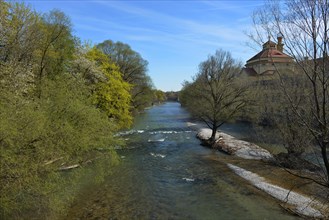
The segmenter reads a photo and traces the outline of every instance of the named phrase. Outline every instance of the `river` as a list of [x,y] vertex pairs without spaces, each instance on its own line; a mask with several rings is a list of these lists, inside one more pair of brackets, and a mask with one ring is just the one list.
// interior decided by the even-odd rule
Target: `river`
[[[118,151],[121,161],[112,171],[101,184],[90,184],[80,194],[67,215],[67,219],[205,219],[298,219],[283,210],[274,199],[256,189],[230,171],[222,160],[230,156],[211,149],[202,147],[195,137],[196,131],[186,123],[190,121],[189,114],[177,103],[170,102],[150,108],[144,113],[138,116],[131,131],[120,134],[127,142],[127,148]],[[230,129],[234,131],[234,127],[226,127]],[[93,172],[98,173],[97,168]]]

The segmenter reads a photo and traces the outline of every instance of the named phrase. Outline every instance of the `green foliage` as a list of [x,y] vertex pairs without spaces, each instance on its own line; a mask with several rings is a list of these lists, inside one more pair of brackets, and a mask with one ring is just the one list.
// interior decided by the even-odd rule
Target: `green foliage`
[[158,103],[164,102],[167,98],[165,92],[164,92],[160,90],[154,90],[153,93],[154,91],[154,97],[155,95],[154,101],[156,102],[160,102]]
[[75,48],[73,36],[71,34],[71,26],[70,19],[62,12],[57,10],[53,10],[48,13],[44,14],[41,19],[38,30],[39,30],[38,36],[41,36],[38,40],[38,47],[34,53],[34,57],[35,63],[34,67],[36,82],[36,91],[39,98],[42,94],[42,84],[45,77],[55,77],[65,71],[65,67],[68,62],[73,59],[73,53],[75,52]]
[[[85,52],[77,43],[71,32],[71,25],[68,17],[60,11],[55,10],[43,15],[36,12],[22,3],[5,2],[0,0],[0,125],[0,196],[0,216],[4,219],[14,219],[31,218],[37,216],[41,219],[50,218],[62,211],[67,203],[73,199],[75,190],[79,185],[79,181],[84,175],[85,168],[74,171],[67,176],[60,172],[58,168],[78,164],[83,167],[89,159],[108,156],[108,160],[104,161],[108,168],[113,162],[118,161],[113,146],[122,145],[122,141],[114,137],[114,133],[120,128],[128,126],[132,123],[131,108],[130,84],[124,81],[117,65],[101,52],[95,49]],[[101,181],[105,176],[92,177]],[[99,149],[107,151],[101,153]]]
[[[115,143],[115,142],[111,134],[117,130],[117,125],[109,121],[105,115],[93,106],[93,98],[83,81],[69,76],[62,75],[61,77],[53,81],[48,81],[46,85],[47,89],[45,95],[46,97],[40,101],[42,101],[41,105],[44,107],[49,118],[48,130],[52,130],[51,134],[47,139],[59,146],[58,152],[62,152],[68,155],[77,155],[81,152],[96,148],[104,148],[109,147],[109,143]],[[57,144],[59,140],[62,144]],[[74,145],[77,147],[72,147]]]
[[110,40],[107,40],[97,45],[97,48],[107,55],[109,59],[117,64],[124,80],[133,86],[130,92],[132,99],[132,104],[135,111],[142,111],[146,107],[152,104],[153,98],[153,86],[152,82],[150,78],[147,74],[147,68],[148,62],[142,58],[140,54],[130,48],[130,46],[121,42],[114,42]]
[[101,50],[105,54],[107,55],[110,60],[115,62],[119,67],[123,75],[123,79],[129,83],[138,85],[148,79],[145,79],[146,75],[148,62],[142,58],[140,54],[133,50],[132,50],[130,46],[121,42],[114,42],[110,40],[107,40],[97,45],[97,48]]
[[[108,120],[106,115],[93,107],[92,98],[83,81],[79,81],[72,77],[63,75],[59,78],[47,81],[44,85],[44,98],[35,102],[20,100],[13,93],[10,98],[11,102],[2,102],[5,98],[1,96],[1,128],[0,132],[1,148],[0,154],[1,164],[1,215],[10,217],[14,213],[19,215],[29,210],[47,209],[52,206],[48,201],[56,191],[62,180],[55,171],[60,167],[58,163],[46,165],[46,161],[61,158],[60,162],[69,165],[82,162],[84,156],[97,148],[110,148],[119,143],[112,137],[117,125]],[[34,202],[37,195],[38,200]]]
[[[41,15],[22,3],[0,1],[0,135],[0,159],[1,163],[0,184],[0,216],[5,219],[54,218],[64,211],[81,187],[80,180],[89,177],[94,180],[102,181],[110,170],[109,167],[117,163],[118,159],[113,147],[125,144],[113,135],[119,129],[129,127],[132,123],[132,105],[137,111],[151,104],[155,99],[163,100],[162,93],[153,91],[152,81],[147,74],[147,62],[127,45],[120,43],[115,43],[116,58],[95,48],[81,46],[76,38],[72,35],[70,19],[63,13],[57,10]],[[94,175],[87,162],[102,157],[91,166],[101,166],[104,171],[100,176]],[[82,169],[71,171],[67,176],[61,172],[59,168],[79,164]]]
[[30,92],[33,88],[34,77],[33,66],[33,53],[36,49],[37,41],[35,34],[38,30],[38,23],[40,19],[37,13],[34,12],[28,7],[23,4],[17,3],[9,3],[0,1],[0,7],[1,11],[0,20],[0,64],[1,72],[0,76],[1,86],[3,86],[3,92],[14,92],[18,95],[22,95]]
[[0,33],[0,59],[1,65],[5,68],[10,78],[21,79],[29,82],[19,86],[28,86],[35,89],[39,98],[41,95],[42,80],[46,77],[52,77],[63,72],[67,63],[73,58],[73,54],[75,50],[75,44],[73,36],[71,34],[71,26],[69,18],[60,11],[54,10],[41,16],[33,10],[22,3],[6,3],[1,1],[1,11],[0,24],[1,28]]
[[131,94],[132,94],[132,105],[134,108],[135,113],[143,111],[146,107],[151,106],[154,101],[154,99],[153,86],[149,85],[151,84],[151,81],[149,77],[147,76],[144,81],[141,80],[140,84],[137,86],[135,86],[131,89],[133,90]]
[[21,3],[8,3],[0,0],[0,10],[1,8],[0,23],[1,28],[0,31],[0,43],[1,47],[0,54],[0,60],[5,62],[14,61],[21,64],[26,63],[30,63],[33,57],[33,52],[36,48],[38,44],[38,39],[36,37],[38,30],[38,25],[40,21],[40,16],[30,8],[25,5]]
[[129,127],[132,123],[132,117],[130,109],[131,97],[129,92],[131,87],[131,85],[123,80],[118,68],[115,64],[108,59],[106,55],[99,50],[94,48],[87,52],[87,58],[96,62],[104,76],[96,85],[95,92],[95,100],[97,107],[104,111],[107,114],[109,118],[114,119],[120,128],[125,128]]

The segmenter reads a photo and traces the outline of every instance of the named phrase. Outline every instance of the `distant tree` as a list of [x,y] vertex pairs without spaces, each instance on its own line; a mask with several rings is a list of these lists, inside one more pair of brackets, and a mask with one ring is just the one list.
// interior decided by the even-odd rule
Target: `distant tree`
[[143,78],[147,71],[148,62],[142,58],[140,54],[131,49],[130,45],[120,42],[114,42],[110,40],[107,40],[102,43],[98,44],[97,47],[99,49],[109,57],[113,61],[120,67],[120,71],[122,71],[124,80],[132,84],[137,80]]
[[236,61],[231,57],[230,53],[219,49],[214,55],[209,56],[207,60],[203,62],[199,65],[199,71],[192,83],[186,82],[180,94],[180,101],[194,116],[201,120],[213,131],[210,139],[210,143],[214,143],[216,135],[217,129],[222,125],[230,120],[234,119],[248,103],[246,97],[248,91],[246,86],[240,85],[236,75],[241,71],[241,64]]
[[138,79],[136,83],[132,85],[132,93],[131,91],[132,99],[132,105],[136,113],[142,111],[147,107],[151,105],[154,99],[154,94],[153,92],[154,88],[153,83],[151,79],[148,75],[146,75],[140,79]]
[[169,91],[171,92],[167,92],[165,93],[168,101],[178,101],[179,99],[178,100],[179,94],[179,92]]
[[[283,36],[286,50],[295,60],[297,65],[296,71],[304,76],[305,81],[304,92],[298,93],[291,91],[289,85],[282,80],[283,73],[278,71],[279,77],[281,81],[280,88],[288,105],[286,109],[288,116],[293,118],[293,123],[307,129],[296,129],[293,131],[303,136],[302,132],[306,132],[306,136],[311,137],[311,141],[307,140],[303,143],[299,143],[302,147],[311,146],[317,149],[322,161],[319,165],[323,168],[318,177],[321,179],[314,180],[318,183],[329,186],[329,163],[328,159],[329,135],[329,123],[328,119],[329,115],[329,95],[328,91],[329,87],[329,64],[328,51],[329,27],[328,23],[329,15],[329,4],[327,0],[289,0],[279,3],[276,1],[268,1],[268,4],[255,12],[253,17],[254,21],[255,32],[250,34],[251,39],[255,41],[261,42],[261,38],[265,35],[275,35],[279,33]],[[293,138],[297,136],[290,134],[287,141],[294,142]]]
[[140,54],[132,50],[130,46],[121,42],[114,42],[110,40],[107,40],[97,45],[97,48],[107,55],[110,60],[118,65],[120,71],[123,75],[123,79],[127,82],[132,85],[131,94],[132,98],[132,102],[134,109],[138,111],[143,109],[152,103],[153,93],[152,95],[153,86],[152,82],[150,78],[147,74],[147,68],[148,62],[142,58]]
[[165,92],[164,92],[160,90],[153,90],[155,98],[154,99],[155,102],[159,102],[160,103],[165,101],[166,100],[166,96]]

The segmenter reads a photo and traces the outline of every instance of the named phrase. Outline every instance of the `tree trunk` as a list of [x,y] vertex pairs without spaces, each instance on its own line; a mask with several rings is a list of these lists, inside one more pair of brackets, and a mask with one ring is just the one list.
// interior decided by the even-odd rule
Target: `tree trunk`
[[326,180],[329,187],[329,165],[327,153],[326,149],[326,145],[323,145],[321,148],[321,153],[323,158],[324,164],[326,171]]
[[218,127],[214,126],[212,128],[212,134],[210,139],[210,143],[213,144],[215,143],[216,139],[217,128]]

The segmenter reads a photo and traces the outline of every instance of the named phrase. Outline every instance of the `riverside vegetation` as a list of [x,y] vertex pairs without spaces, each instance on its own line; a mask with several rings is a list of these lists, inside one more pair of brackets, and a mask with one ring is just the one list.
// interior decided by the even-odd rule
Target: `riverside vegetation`
[[[226,52],[220,50],[200,64],[198,73],[192,82],[186,82],[180,94],[180,99],[183,105],[191,112],[193,116],[202,121],[212,130],[212,134],[206,144],[214,147],[216,131],[224,123],[231,120],[241,119],[250,121],[256,129],[258,137],[268,142],[271,138],[276,143],[284,146],[286,153],[275,156],[277,164],[285,168],[291,168],[288,172],[301,178],[317,184],[325,189],[328,198],[329,183],[328,140],[329,136],[328,121],[329,106],[328,81],[329,77],[328,72],[329,65],[328,50],[328,16],[329,6],[328,1],[289,0],[278,3],[278,1],[268,1],[267,5],[254,12],[254,31],[249,34],[250,38],[257,44],[261,44],[267,36],[274,36],[279,32],[284,38],[288,53],[296,62],[293,74],[277,68],[274,75],[268,76],[247,77],[239,76],[239,70],[237,62]],[[312,174],[303,170],[312,170]]]
[[[156,102],[162,102],[166,97],[164,92],[155,89],[150,78],[147,74],[147,61],[127,44],[107,40],[95,46],[81,43],[77,37],[72,35],[72,26],[68,17],[60,11],[54,10],[44,14],[39,13],[23,3],[13,3],[0,0],[0,154],[1,167],[0,180],[0,216],[5,219],[18,219],[31,216],[43,219],[58,216],[72,200],[81,186],[80,179],[92,176],[92,170],[88,170],[88,164],[92,162],[103,169],[96,179],[101,181],[112,165],[119,161],[115,149],[125,143],[114,133],[132,125],[134,115]],[[237,76],[242,65],[231,57],[230,53],[220,50],[200,64],[200,70],[192,82],[185,82],[179,97],[180,102],[197,118],[206,123],[212,129],[212,135],[206,143],[212,145],[216,140],[216,132],[224,123],[237,119],[247,119],[259,128],[259,122],[268,121],[271,128],[271,135],[286,148],[288,161],[279,162],[283,167],[296,168],[289,159],[294,158],[303,158],[312,148],[316,167],[312,175],[289,170],[303,179],[310,180],[323,187],[329,189],[328,141],[329,137],[328,118],[328,16],[329,6],[327,1],[288,0],[285,4],[271,4],[254,16],[255,32],[249,35],[257,42],[262,42],[257,37],[272,35],[277,31],[282,33],[290,55],[295,59],[300,83],[278,71],[276,76],[268,80],[271,84],[264,84],[264,78],[258,82],[244,81]],[[75,167],[83,167],[83,172],[73,169],[69,179],[62,171]],[[258,136],[265,135],[264,127],[260,127]],[[172,100],[176,100],[176,94],[167,93]],[[275,102],[269,103],[266,97],[274,97]],[[100,156],[109,158],[106,160],[97,161]],[[287,7],[291,10],[282,10],[278,7]]]
[[[74,196],[74,185],[78,188],[81,172],[76,171],[72,178],[65,178],[60,171],[84,165],[101,155],[108,158],[108,167],[117,161],[114,146],[125,144],[113,134],[120,129],[129,127],[132,123],[134,114],[155,102],[163,101],[165,97],[163,92],[155,89],[147,73],[147,62],[128,45],[120,42],[115,43],[109,40],[95,46],[83,45],[77,37],[72,35],[72,27],[69,17],[59,10],[53,10],[44,14],[39,13],[23,3],[0,1],[0,125],[0,159],[1,163],[0,184],[0,215],[2,219],[18,219],[29,215],[49,218],[62,210],[67,202]],[[107,149],[105,153],[96,149]],[[117,56],[124,59],[118,61]]]
[[[270,136],[285,147],[288,154],[278,158],[285,160],[280,164],[292,168],[298,168],[299,159],[303,157],[303,153],[312,149],[313,155],[313,163],[317,165],[316,177],[309,179],[329,189],[329,173],[328,150],[329,143],[328,102],[328,83],[329,75],[328,40],[329,36],[328,17],[329,5],[327,1],[317,1],[295,0],[293,1],[286,1],[279,5],[276,1],[269,1],[266,6],[256,11],[254,15],[255,31],[249,35],[257,44],[267,35],[274,35],[275,30],[284,36],[288,52],[296,62],[294,73],[287,74],[284,70],[276,69],[275,74],[268,76],[258,76],[257,79],[242,77],[238,77],[240,71],[239,64],[226,52],[220,50],[200,64],[198,73],[192,82],[186,82],[180,94],[180,100],[195,117],[203,121],[213,131],[209,141],[211,146],[214,142],[216,131],[222,124],[235,119],[246,119],[257,125],[264,120],[271,127]],[[259,135],[264,135],[264,128],[259,129]]]

